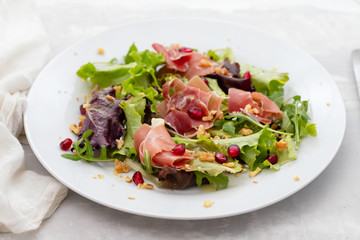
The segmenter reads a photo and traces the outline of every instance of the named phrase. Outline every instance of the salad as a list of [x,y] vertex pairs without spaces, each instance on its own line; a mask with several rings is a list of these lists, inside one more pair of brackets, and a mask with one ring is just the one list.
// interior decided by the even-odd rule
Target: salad
[[153,50],[139,51],[133,43],[123,60],[113,59],[109,62],[85,63],[77,72],[78,76],[89,83],[90,91],[80,109],[80,123],[70,125],[71,131],[79,137],[73,142],[69,137],[59,144],[63,150],[71,149],[73,153],[61,155],[65,158],[76,161],[83,160],[90,162],[97,161],[114,161],[115,173],[129,172],[130,168],[136,171],[133,177],[125,179],[142,187],[152,189],[152,185],[145,183],[143,177],[160,188],[182,189],[193,186],[212,184],[217,190],[228,186],[228,175],[248,172],[252,178],[266,168],[277,172],[283,164],[296,159],[296,150],[300,147],[301,139],[309,135],[316,136],[316,125],[310,122],[308,111],[308,101],[303,101],[299,95],[284,100],[284,86],[289,79],[288,74],[265,70],[248,64],[235,62],[231,48],[209,50],[202,54],[196,49],[173,44],[167,47],[154,42]]

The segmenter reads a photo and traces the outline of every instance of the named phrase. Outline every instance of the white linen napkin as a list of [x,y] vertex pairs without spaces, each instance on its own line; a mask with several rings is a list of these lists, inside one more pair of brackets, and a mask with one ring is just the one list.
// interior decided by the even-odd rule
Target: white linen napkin
[[23,1],[0,0],[0,177],[0,232],[13,232],[18,233],[35,229],[41,224],[42,220],[50,216],[67,194],[67,188],[51,177],[40,175],[24,168],[24,152],[17,138],[23,129],[23,113],[26,106],[26,94],[36,76],[45,63],[49,52],[46,33],[39,18],[34,13],[31,3]]

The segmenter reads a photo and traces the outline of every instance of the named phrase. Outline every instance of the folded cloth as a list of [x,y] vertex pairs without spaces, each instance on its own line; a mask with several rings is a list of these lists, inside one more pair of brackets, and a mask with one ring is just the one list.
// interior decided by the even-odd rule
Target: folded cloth
[[26,94],[35,77],[46,62],[49,51],[49,46],[46,39],[46,33],[39,18],[35,13],[30,1],[22,1],[0,0],[0,100],[0,174],[1,178],[0,185],[0,231],[20,233],[38,228],[42,220],[50,216],[67,194],[67,188],[50,176],[42,176],[34,172],[24,169],[24,152],[21,145],[16,137],[23,131],[23,113],[26,106]]

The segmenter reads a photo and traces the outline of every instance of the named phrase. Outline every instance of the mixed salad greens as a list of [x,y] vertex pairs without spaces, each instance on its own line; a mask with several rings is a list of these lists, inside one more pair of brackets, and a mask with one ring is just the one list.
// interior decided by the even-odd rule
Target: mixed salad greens
[[[78,139],[72,143],[72,153],[61,155],[65,158],[76,161],[83,160],[90,162],[97,161],[120,161],[129,166],[160,187],[180,189],[195,185],[212,184],[218,189],[227,187],[229,180],[227,175],[248,171],[257,173],[266,168],[278,171],[281,165],[296,159],[296,149],[300,148],[301,139],[308,135],[316,136],[316,125],[310,122],[308,111],[308,102],[296,96],[284,101],[284,85],[289,79],[289,74],[266,70],[248,64],[236,63],[231,48],[211,50],[201,54],[195,49],[172,45],[167,48],[154,47],[156,51],[147,50],[141,51],[133,44],[122,61],[114,59],[108,62],[87,63],[80,67],[76,75],[90,83],[90,92],[80,110],[83,116],[78,128]],[[209,90],[206,96],[220,98],[219,110],[210,111],[211,104],[205,110],[198,107],[189,108],[181,114],[187,114],[192,124],[204,121],[204,125],[194,125],[191,134],[168,122],[173,110],[180,111],[179,104],[170,106],[174,101],[185,96],[183,92],[178,92],[179,85],[174,86],[174,79],[181,79],[181,89],[187,88],[193,91],[194,86],[185,85],[193,81],[193,77],[202,79]],[[186,155],[187,159],[169,163],[166,158],[161,164],[154,160],[155,156],[150,149],[140,149],[135,138],[138,131],[146,125],[150,129],[155,129],[159,118],[165,120],[167,130],[175,147],[169,153],[170,158]],[[233,111],[229,111],[231,104],[239,104],[243,99],[240,95],[252,103]],[[278,110],[266,114],[266,104],[274,105]],[[195,101],[202,103],[194,95],[186,99],[190,105]],[[167,105],[166,115],[159,113],[159,105]],[[148,141],[144,136],[139,142]],[[195,71],[190,79],[189,71]],[[154,136],[155,139],[162,139],[162,136]],[[195,116],[200,112],[202,119]],[[210,112],[214,114],[211,118],[203,118],[210,116]],[[204,110],[209,112],[204,116]],[[176,121],[188,121],[182,119]]]

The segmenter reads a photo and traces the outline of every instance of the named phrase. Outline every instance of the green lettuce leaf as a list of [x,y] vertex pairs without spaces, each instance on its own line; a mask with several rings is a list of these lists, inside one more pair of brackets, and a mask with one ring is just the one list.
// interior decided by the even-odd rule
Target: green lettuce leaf
[[209,51],[203,54],[206,55],[210,57],[212,59],[219,62],[222,62],[226,59],[224,58],[228,58],[230,62],[233,62],[234,60],[234,55],[232,49],[229,47],[227,47],[222,49],[208,50]]
[[206,178],[209,182],[210,184],[214,184],[217,191],[218,190],[219,190],[222,185],[223,188],[227,188],[229,180],[228,177],[221,174],[220,174],[216,176],[212,176],[208,174],[201,172],[195,171],[196,179],[197,186],[201,187],[203,179]]
[[252,79],[252,83],[255,87],[257,92],[260,92],[267,96],[272,100],[280,107],[283,100],[284,94],[283,85],[289,80],[288,73],[281,73],[273,71],[266,70],[244,63],[240,63],[240,75],[242,76],[245,72],[249,71]]
[[201,161],[197,158],[193,160],[188,164],[192,167],[191,168],[189,171],[197,171],[201,172],[206,173],[212,176],[216,176],[220,174],[225,171],[231,173],[236,173],[241,171],[242,170],[242,166],[237,162],[239,161],[234,161],[235,166],[232,168],[227,167],[220,164],[216,162],[205,162]]

